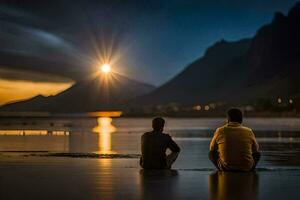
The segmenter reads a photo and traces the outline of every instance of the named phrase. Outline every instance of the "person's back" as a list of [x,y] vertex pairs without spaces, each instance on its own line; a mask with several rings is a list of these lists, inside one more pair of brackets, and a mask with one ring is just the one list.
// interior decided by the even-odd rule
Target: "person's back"
[[231,120],[229,115],[229,122],[224,126],[217,129],[211,142],[210,147],[210,158],[219,170],[228,170],[249,171],[255,167],[260,155],[259,152],[259,148],[252,130],[248,128],[241,125],[242,120],[241,113],[238,109],[238,111],[234,110],[233,112],[240,112],[239,120]]
[[[169,135],[162,132],[163,128],[164,120],[161,118],[156,118],[153,120],[154,126],[154,130],[151,132],[144,133],[141,139],[141,147],[142,155],[140,163],[143,168],[148,169],[163,169],[170,168],[172,163],[176,160],[177,157],[180,150],[178,146],[172,139]],[[172,152],[170,155],[166,156],[166,150],[169,148]],[[159,122],[159,120],[162,124],[158,127],[160,128],[157,128],[155,123]]]

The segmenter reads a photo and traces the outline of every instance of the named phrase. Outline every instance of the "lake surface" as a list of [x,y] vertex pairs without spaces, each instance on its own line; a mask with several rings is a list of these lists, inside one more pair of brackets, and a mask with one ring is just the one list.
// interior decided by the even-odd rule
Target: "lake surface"
[[[86,118],[34,119],[7,119],[0,121],[0,176],[0,195],[17,199],[21,196],[12,192],[9,186],[17,188],[25,194],[27,198],[41,198],[46,199],[50,197],[78,199],[84,194],[91,195],[89,199],[103,198],[110,199],[126,198],[131,199],[151,199],[155,198],[182,199],[186,198],[195,199],[284,199],[288,193],[291,198],[296,199],[300,197],[297,187],[300,183],[300,119],[264,119],[258,118],[245,120],[245,124],[254,130],[262,151],[262,158],[256,173],[225,173],[215,172],[213,166],[207,159],[209,143],[216,127],[225,124],[225,119],[188,119],[166,118],[167,122],[165,132],[170,134],[180,146],[182,151],[174,166],[174,171],[161,174],[145,172],[138,166],[138,157],[140,153],[140,137],[142,133],[151,130],[151,119],[145,118]],[[48,187],[56,191],[58,196],[45,195]],[[39,188],[39,192],[29,192],[31,183]],[[62,152],[66,153],[58,156],[45,156]],[[94,153],[102,156],[95,158],[90,157]],[[79,187],[82,193],[76,192]]]

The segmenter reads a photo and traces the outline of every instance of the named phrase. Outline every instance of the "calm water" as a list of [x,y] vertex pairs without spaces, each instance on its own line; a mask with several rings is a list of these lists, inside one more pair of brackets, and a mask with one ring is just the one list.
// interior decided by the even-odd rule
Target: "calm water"
[[[90,152],[104,154],[140,154],[140,137],[142,133],[151,130],[151,119],[139,118],[123,118],[71,119],[40,119],[12,120],[2,121],[2,131],[0,131],[0,151],[44,151],[55,152],[86,153]],[[245,124],[253,129],[263,152],[263,158],[260,167],[273,166],[280,166],[285,167],[300,166],[300,119],[246,119]],[[216,127],[224,124],[224,119],[177,119],[171,118],[167,120],[165,132],[170,134],[178,142],[182,149],[182,152],[175,167],[186,169],[205,168],[212,167],[207,158],[209,141],[213,134]]]
[[[151,128],[151,119],[106,118],[92,119],[69,119],[55,119],[1,120],[0,125],[1,129],[0,134],[0,199],[157,199],[218,199],[222,200],[243,199],[299,199],[298,185],[300,184],[300,119],[246,119],[245,124],[253,129],[261,148],[263,156],[256,173],[227,173],[215,172],[213,167],[207,158],[209,141],[213,134],[215,128],[225,123],[223,119],[167,119],[165,132],[171,134],[181,147],[182,151],[174,166],[175,172],[147,172],[140,170],[137,157],[114,159],[98,159],[59,157],[50,157],[28,156],[33,151],[62,152],[72,155],[79,153],[120,154],[125,155],[140,154],[140,135]],[[38,155],[41,152],[33,152]]]

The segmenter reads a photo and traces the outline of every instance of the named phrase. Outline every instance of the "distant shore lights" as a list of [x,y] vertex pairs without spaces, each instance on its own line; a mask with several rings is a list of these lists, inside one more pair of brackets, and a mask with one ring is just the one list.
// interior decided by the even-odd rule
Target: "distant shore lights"
[[193,108],[194,110],[199,111],[201,110],[201,105],[195,105]]
[[279,104],[282,103],[282,99],[280,98],[278,98],[277,101]]
[[205,105],[204,110],[207,111],[211,108],[210,107],[209,105]]

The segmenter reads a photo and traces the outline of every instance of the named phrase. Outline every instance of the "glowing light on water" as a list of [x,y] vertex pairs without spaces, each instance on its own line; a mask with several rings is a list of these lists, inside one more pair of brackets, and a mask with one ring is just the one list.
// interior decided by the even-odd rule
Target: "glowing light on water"
[[113,153],[115,152],[111,151],[112,146],[111,143],[111,134],[116,131],[116,128],[111,124],[112,120],[112,118],[106,117],[100,117],[96,120],[98,121],[98,126],[93,129],[93,132],[95,132],[99,134],[99,138],[98,145],[100,153],[104,153],[106,154]]
[[57,130],[57,131],[39,130],[0,130],[0,135],[15,136],[45,136],[49,135],[54,136],[64,136],[69,135],[69,132],[67,131],[63,131]]
[[95,112],[89,112],[88,115],[92,117],[109,117],[107,118],[114,117],[120,117],[122,115],[122,111],[99,111]]

